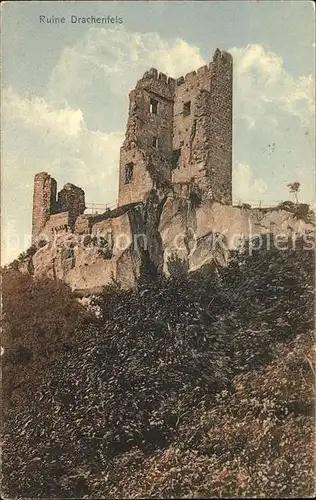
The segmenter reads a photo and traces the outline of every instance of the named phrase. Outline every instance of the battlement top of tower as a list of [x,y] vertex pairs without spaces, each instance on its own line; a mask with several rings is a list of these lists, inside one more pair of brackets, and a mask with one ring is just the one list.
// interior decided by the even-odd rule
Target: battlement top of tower
[[196,80],[197,76],[198,78],[202,76],[207,74],[209,72],[209,68],[208,65],[204,65],[196,70],[194,70],[188,73],[184,76],[182,76],[176,79],[176,85],[178,86],[186,82],[187,83],[192,83]]
[[224,50],[221,50],[217,48],[214,53],[212,61],[208,64],[206,64],[197,69],[177,78],[173,78],[168,76],[164,73],[159,72],[156,68],[151,68],[145,72],[141,80],[148,79],[159,80],[169,86],[173,87],[176,85],[180,85],[185,82],[189,82],[193,80],[198,76],[205,74],[209,72],[213,63],[223,62],[224,63],[232,63],[232,55]]
[[218,48],[217,47],[213,56],[213,62],[218,62],[218,61],[232,64],[233,59],[231,54],[230,53],[223,50],[221,50]]
[[142,80],[147,80],[151,79],[152,80],[156,80],[164,84],[168,87],[172,89],[174,89],[175,85],[175,79],[167,76],[165,73],[160,72],[155,68],[150,68],[149,70],[145,72],[143,76],[139,81],[138,83],[144,81]]
[[190,83],[194,84],[195,80],[198,79],[211,72],[214,65],[221,64],[232,64],[232,58],[231,54],[223,50],[217,48],[215,51],[211,62],[200,67],[199,68],[188,73],[184,76],[181,76],[176,79],[166,75],[165,73],[160,72],[155,68],[151,68],[145,72],[143,76],[137,83],[136,88],[144,87],[144,84],[151,82],[156,82],[163,86],[168,91],[174,91],[175,87],[183,84],[184,83]]

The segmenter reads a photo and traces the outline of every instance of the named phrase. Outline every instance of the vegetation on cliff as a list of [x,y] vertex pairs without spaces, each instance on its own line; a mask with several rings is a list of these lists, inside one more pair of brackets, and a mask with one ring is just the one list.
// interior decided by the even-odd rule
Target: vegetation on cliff
[[[47,353],[47,363],[39,364],[34,382],[27,390],[27,398],[12,400],[12,390],[7,395],[3,434],[3,494],[8,497],[119,498],[283,497],[310,496],[313,492],[313,451],[314,375],[313,352],[314,252],[304,249],[304,242],[296,240],[296,246],[283,250],[262,248],[233,254],[227,269],[205,269],[194,275],[185,275],[183,263],[174,261],[172,278],[146,276],[136,290],[124,291],[114,285],[93,301],[99,312],[98,320],[83,314],[68,290],[50,301],[52,291],[65,285],[38,280],[24,289],[18,279],[13,287],[7,286],[11,271],[4,275],[4,304],[7,326],[4,366],[17,374],[22,366],[11,354],[17,344],[27,347],[39,357]],[[41,326],[45,341],[40,342],[39,324],[30,320],[32,310],[48,318]],[[22,365],[27,380],[31,380],[32,357]],[[30,290],[41,290],[32,306],[29,298]],[[51,329],[49,317],[55,318],[55,328]],[[70,326],[66,328],[66,314],[70,314]],[[67,349],[59,349],[65,340]]]

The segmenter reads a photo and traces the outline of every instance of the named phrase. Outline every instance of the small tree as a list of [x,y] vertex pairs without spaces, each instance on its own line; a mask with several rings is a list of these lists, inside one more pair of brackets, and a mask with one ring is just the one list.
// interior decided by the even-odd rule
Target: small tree
[[290,193],[293,193],[295,198],[295,203],[298,204],[298,196],[297,194],[300,190],[300,183],[296,181],[295,182],[287,184],[287,185],[289,188]]

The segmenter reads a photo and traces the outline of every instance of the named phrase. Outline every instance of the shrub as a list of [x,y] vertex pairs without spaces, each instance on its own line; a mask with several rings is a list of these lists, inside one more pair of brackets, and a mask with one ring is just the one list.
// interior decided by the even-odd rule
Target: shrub
[[5,269],[2,273],[2,292],[3,296],[2,323],[3,328],[2,345],[4,349],[3,362],[3,401],[6,405],[13,404],[19,400],[24,401],[26,388],[35,383],[40,382],[47,368],[47,364],[51,362],[74,343],[76,338],[76,328],[83,316],[83,309],[75,299],[68,286],[61,282],[52,280],[48,278],[33,279],[30,275],[22,274],[14,269]]
[[295,249],[282,250],[262,248],[249,252],[249,243],[242,252],[232,254],[228,266],[215,273],[211,269],[186,276],[181,273],[170,279],[160,276],[141,282],[136,290],[122,290],[114,284],[93,302],[102,313],[99,324],[86,324],[78,329],[76,346],[55,360],[43,381],[22,408],[11,408],[5,424],[3,443],[3,490],[8,496],[45,497],[141,498],[278,497],[310,496],[313,490],[314,373],[310,362],[313,337],[314,284],[314,253],[304,250],[304,243],[298,240]]

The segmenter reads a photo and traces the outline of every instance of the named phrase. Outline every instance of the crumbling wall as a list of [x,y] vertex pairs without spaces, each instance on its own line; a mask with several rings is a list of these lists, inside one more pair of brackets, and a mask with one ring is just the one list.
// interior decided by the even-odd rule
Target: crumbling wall
[[189,200],[177,197],[169,197],[163,207],[158,228],[162,238],[164,253],[164,272],[168,273],[168,260],[174,256],[187,265],[188,270],[192,271],[212,262],[216,258],[220,257],[224,264],[229,249],[236,249],[244,241],[263,234],[273,234],[279,238],[279,248],[284,248],[284,239],[291,238],[295,239],[298,235],[306,235],[306,248],[311,249],[312,244],[315,240],[315,221],[307,222],[288,211],[277,208],[263,211],[259,209],[247,209],[226,205],[209,200],[204,200],[199,207],[194,208]]
[[[151,189],[153,185],[153,182],[147,168],[147,158],[139,147],[134,146],[125,150],[124,146],[121,148],[120,161],[119,184],[119,190],[118,205],[121,206],[132,203],[142,201],[145,193]],[[131,165],[132,171],[132,177],[128,183],[126,180],[126,169],[128,165]]]
[[[131,94],[132,102],[136,102],[138,107],[136,111],[140,120],[140,132],[139,136],[140,142],[140,147],[148,151],[152,151],[152,140],[155,136],[158,140],[158,150],[162,156],[169,156],[172,150],[172,135],[173,131],[172,127],[173,113],[174,89],[174,80],[168,79],[166,75],[158,72],[154,67],[148,72],[146,72],[142,79],[138,80],[134,93]],[[151,112],[151,101],[155,102],[157,107],[156,112]]]
[[42,232],[42,234],[46,236],[46,238],[50,239],[62,233],[67,233],[69,230],[69,212],[61,212],[63,213],[52,214],[49,218]]
[[211,110],[211,103],[210,101],[211,95],[209,91],[202,89],[197,92],[194,103],[194,113],[192,117],[192,124],[189,136],[184,146],[181,150],[181,158],[178,163],[178,167],[173,172],[172,180],[174,184],[185,183],[197,184],[206,198],[210,193],[209,188],[212,180],[208,174],[210,167],[210,132]]
[[64,186],[57,196],[57,181],[44,171],[35,175],[34,182],[33,207],[32,232],[32,240],[33,244],[42,234],[49,237],[61,231],[74,231],[77,218],[85,211],[85,193],[81,188],[69,183]]
[[[185,77],[181,77],[176,80],[174,109],[173,126],[173,145],[174,151],[181,148],[182,156],[182,167],[188,166],[190,155],[190,144],[192,140],[191,136],[194,128],[196,105],[196,100],[198,95],[201,90],[205,90],[210,91],[211,81],[211,74],[207,65],[189,73]],[[190,112],[186,111],[185,104],[190,102]]]
[[71,230],[75,229],[74,228],[76,219],[80,215],[85,211],[85,195],[84,191],[80,188],[70,183],[66,183],[63,188],[58,194],[58,211],[63,212],[69,212],[69,225]]
[[[227,53],[216,49],[212,62],[175,80],[170,78],[153,68],[144,75],[130,94],[130,106],[125,139],[121,149],[120,162],[119,195],[119,205],[141,201],[150,189],[159,187],[157,182],[166,186],[190,183],[198,186],[204,199],[213,199],[222,203],[231,204],[232,200],[232,57]],[[127,169],[131,171],[130,178],[125,177]]]
[[171,178],[171,163],[173,148],[172,142],[173,128],[173,101],[175,81],[153,68],[144,74],[143,78],[138,81],[136,87],[130,94],[130,105],[125,138],[120,153],[119,196],[119,206],[130,203],[142,201],[147,192],[154,187],[157,187],[157,183],[170,182]]
[[34,182],[33,201],[32,224],[32,241],[34,241],[42,231],[51,214],[56,210],[56,199],[57,185],[56,180],[52,178],[47,172],[42,172],[35,175]]

